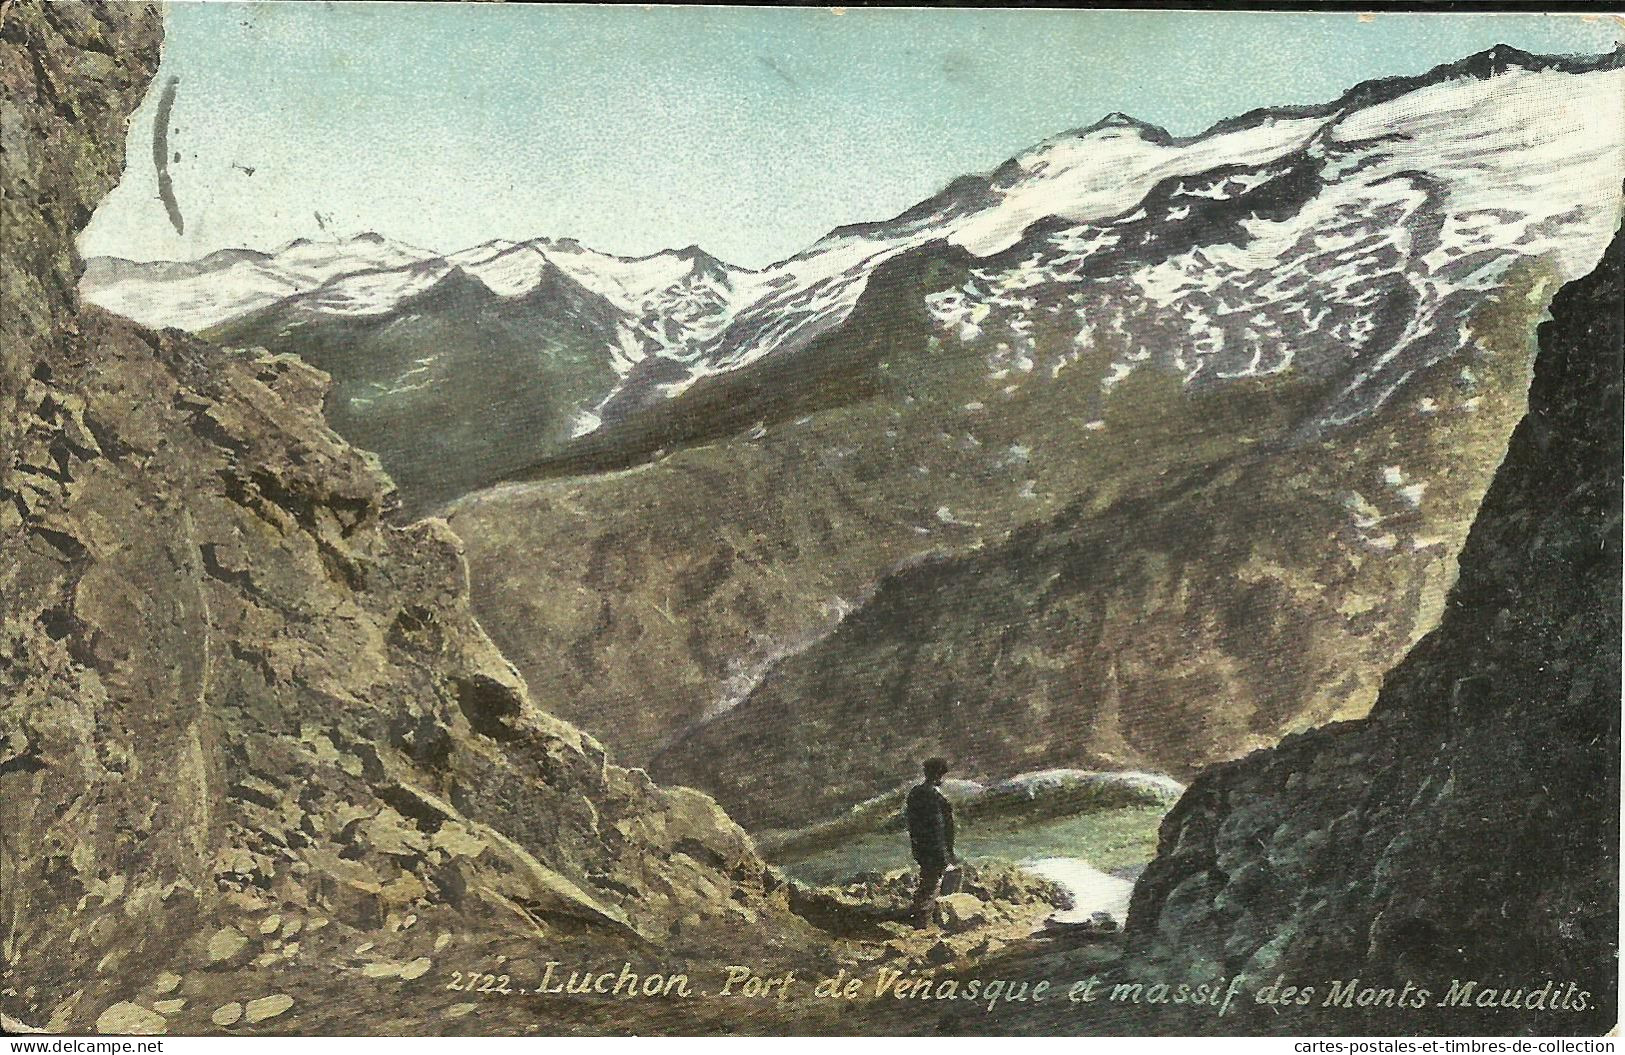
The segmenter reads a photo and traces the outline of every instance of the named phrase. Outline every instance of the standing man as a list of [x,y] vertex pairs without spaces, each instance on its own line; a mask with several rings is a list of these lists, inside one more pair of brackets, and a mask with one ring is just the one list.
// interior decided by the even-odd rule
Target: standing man
[[924,781],[911,789],[907,796],[905,813],[912,854],[920,869],[919,882],[910,909],[917,926],[926,926],[933,919],[938,888],[949,863],[957,860],[954,853],[955,828],[952,807],[939,788],[949,768],[949,761],[940,757],[931,757],[923,763]]

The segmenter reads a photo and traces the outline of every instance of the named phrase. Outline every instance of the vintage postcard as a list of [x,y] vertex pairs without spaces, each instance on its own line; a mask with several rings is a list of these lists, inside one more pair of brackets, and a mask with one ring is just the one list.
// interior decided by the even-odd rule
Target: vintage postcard
[[1625,168],[1625,19],[1577,13],[660,7],[406,3],[104,3],[0,2],[0,1017],[9,1051],[163,1051],[159,1046],[52,1048],[50,1035],[186,1038],[638,1035],[1582,1038],[1523,1048],[1371,1047],[1367,1051],[1606,1051],[1619,1014],[1622,189]]

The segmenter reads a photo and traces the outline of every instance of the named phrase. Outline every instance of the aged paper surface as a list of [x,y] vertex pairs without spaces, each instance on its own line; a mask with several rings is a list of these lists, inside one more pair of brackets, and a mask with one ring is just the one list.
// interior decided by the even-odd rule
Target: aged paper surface
[[5,229],[0,294],[0,1023],[8,1034],[329,1035],[1604,1035],[1617,1019],[1621,549],[1621,186],[1625,176],[1625,68],[1617,20],[1573,16],[222,4],[7,3],[0,5]]

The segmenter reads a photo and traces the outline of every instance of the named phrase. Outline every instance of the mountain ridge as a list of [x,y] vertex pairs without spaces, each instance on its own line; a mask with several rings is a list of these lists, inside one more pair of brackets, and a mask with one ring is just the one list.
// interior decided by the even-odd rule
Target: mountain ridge
[[[1162,127],[1121,112],[1108,113],[1091,124],[1052,135],[984,174],[967,174],[954,178],[944,189],[889,218],[859,221],[838,226],[789,257],[760,268],[746,268],[727,263],[694,244],[642,254],[619,254],[593,249],[571,236],[542,236],[516,241],[511,244],[543,244],[572,251],[583,250],[599,257],[624,262],[641,262],[669,256],[700,257],[733,273],[760,274],[776,266],[807,256],[825,242],[927,217],[944,203],[974,188],[990,186],[1019,159],[1063,140],[1086,138],[1099,131],[1118,128],[1134,129],[1158,145],[1185,146],[1222,134],[1251,129],[1271,121],[1329,117],[1346,110],[1361,109],[1387,102],[1421,88],[1454,78],[1486,79],[1516,68],[1532,72],[1555,70],[1568,73],[1585,73],[1625,66],[1625,47],[1594,55],[1533,54],[1502,43],[1473,54],[1435,66],[1420,74],[1388,76],[1361,81],[1332,100],[1320,103],[1264,106],[1216,121],[1191,135],[1175,136]],[[287,243],[282,250],[312,245],[353,243],[359,241],[392,242],[374,230],[325,243],[302,237]],[[277,252],[246,248],[215,251],[195,261],[155,261],[127,263],[196,265],[230,251],[275,256]],[[440,255],[443,260],[509,240],[498,238]],[[118,257],[92,256],[88,262],[124,260]],[[430,250],[416,250],[432,258]]]
[[[1619,71],[1611,59],[1600,68],[1446,79],[1394,112],[1375,111],[1217,140],[1175,165],[1136,135],[1110,141],[1146,175],[1082,221],[1048,199],[1016,213],[1018,241],[978,256],[1001,232],[955,245],[947,224],[912,243],[843,246],[850,263],[809,274],[758,319],[767,336],[732,360],[698,359],[710,373],[619,415],[513,481],[456,500],[447,513],[469,544],[480,618],[532,679],[558,685],[575,721],[605,731],[659,776],[703,785],[757,830],[802,825],[896,783],[899,759],[943,752],[988,779],[1043,765],[1192,771],[1313,724],[1364,713],[1384,672],[1435,619],[1468,523],[1523,406],[1533,326],[1547,297],[1601,255],[1619,207]],[[1173,485],[1190,472],[1210,480],[1183,495]],[[1580,99],[1554,120],[1544,98]],[[727,756],[758,760],[748,771],[714,764]]]
[[[572,720],[617,734],[636,763],[654,758],[725,796],[749,795],[690,770],[674,748],[747,681],[765,727],[810,704],[810,659],[858,673],[816,643],[861,654],[838,627],[921,561],[989,552],[996,560],[1054,562],[1078,576],[1085,564],[1010,543],[1035,524],[1129,562],[1142,558],[1077,522],[1138,501],[1150,511],[1187,445],[1196,470],[1262,451],[1299,474],[1237,469],[1214,498],[1217,552],[1207,557],[1167,543],[1176,579],[1111,577],[1126,599],[1143,590],[1206,590],[1242,571],[1314,626],[1316,663],[1343,647],[1364,649],[1361,671],[1377,671],[1425,625],[1494,453],[1519,412],[1520,375],[1530,353],[1507,297],[1538,304],[1600,254],[1617,203],[1619,54],[1567,60],[1492,49],[1414,77],[1364,81],[1328,104],[1256,111],[1179,140],[1122,114],[1044,141],[982,176],[967,176],[891,220],[847,227],[765,270],[688,283],[676,252],[615,259],[563,241],[495,242],[397,270],[422,286],[462,264],[500,297],[534,289],[551,263],[592,263],[619,316],[555,296],[545,358],[475,300],[414,320],[393,277],[342,276],[322,289],[351,319],[327,333],[278,325],[222,336],[231,345],[322,355],[371,325],[390,338],[367,348],[368,375],[329,393],[331,420],[385,455],[412,516],[443,508],[469,543],[481,619],[532,680],[564,687]],[[1309,672],[1258,668],[1215,626],[1227,670],[1190,673],[1233,694],[1234,717],[1207,741],[1118,728],[1119,745],[1090,760],[1186,770],[1308,721],[1359,710],[1373,689],[1364,673],[1339,693]],[[1157,695],[1123,640],[1114,666],[1042,631],[1031,645],[1053,672],[1012,681],[1062,714],[1106,705],[1065,691],[1064,678],[1111,676],[1122,700]],[[1278,511],[1301,499],[1349,572],[1329,583],[1304,538],[1271,555],[1268,539],[1249,541],[1241,494],[1249,479]],[[544,371],[568,370],[573,388],[541,418],[517,412],[483,420],[494,394],[459,392],[447,381],[511,361],[534,377],[501,378],[502,392],[555,388]],[[897,626],[922,655],[958,632],[914,623],[903,608]],[[871,664],[931,686],[954,662]],[[634,277],[683,280],[652,297],[623,285],[617,267]],[[598,594],[625,587],[597,606],[539,598],[537,592]],[[1542,109],[1552,92],[1590,100],[1585,112]],[[459,436],[413,431],[419,421],[467,421]],[[639,665],[659,654],[681,673],[666,684]],[[1269,635],[1286,632],[1246,605],[1235,617]],[[831,699],[875,694],[860,682],[824,687]],[[1452,467],[1436,439],[1451,436],[1471,457]],[[1060,626],[1086,620],[1069,598],[1051,616]],[[985,764],[1069,763],[1008,755],[1009,743]],[[1316,589],[1361,614],[1357,621],[1316,601]],[[670,697],[669,707],[632,715],[640,700]],[[1199,613],[1169,603],[1162,618],[1193,621]],[[958,582],[964,605],[990,601]],[[718,721],[695,744],[732,733]]]

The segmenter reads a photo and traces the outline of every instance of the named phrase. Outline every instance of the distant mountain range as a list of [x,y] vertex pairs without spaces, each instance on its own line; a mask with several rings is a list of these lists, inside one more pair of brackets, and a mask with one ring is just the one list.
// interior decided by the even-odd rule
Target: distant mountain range
[[89,257],[81,281],[81,292],[92,302],[147,326],[200,330],[237,318],[257,309],[316,289],[333,279],[357,273],[389,270],[432,258],[434,254],[369,233],[338,242],[297,239],[274,253],[241,248],[219,250],[193,262],[139,262],[113,257]]
[[96,261],[84,295],[114,310],[158,311],[170,286],[175,313],[225,343],[298,353],[334,375],[328,415],[339,432],[380,453],[412,511],[442,508],[467,544],[480,618],[549,703],[659,775],[703,786],[757,827],[798,826],[897,783],[897,768],[921,753],[947,752],[984,778],[1050,766],[1190,770],[1370,705],[1382,673],[1435,621],[1467,526],[1525,402],[1533,325],[1556,288],[1596,264],[1620,217],[1625,92],[1620,53],[1587,61],[1534,57],[1502,46],[1414,77],[1369,82],[1322,106],[1255,111],[1185,139],[1120,114],[1053,138],[888,220],[837,229],[800,254],[756,272],[732,267],[692,249],[622,260],[565,241],[497,242],[440,258],[371,237],[331,247],[351,264],[305,265],[309,283],[273,296],[266,276],[295,274],[283,253],[222,258],[218,273],[242,276],[240,309],[203,296],[207,273]]
[[301,239],[274,253],[232,249],[186,263],[139,263],[110,257],[88,260],[82,287],[86,299],[150,325],[169,325],[200,331],[223,343],[296,354],[334,376],[327,412],[335,429],[379,454],[413,513],[525,468],[599,423],[597,408],[655,346],[678,353],[718,323],[748,272],[716,260],[695,247],[632,259],[599,253],[570,240],[491,241],[444,257],[370,233],[320,243]]

